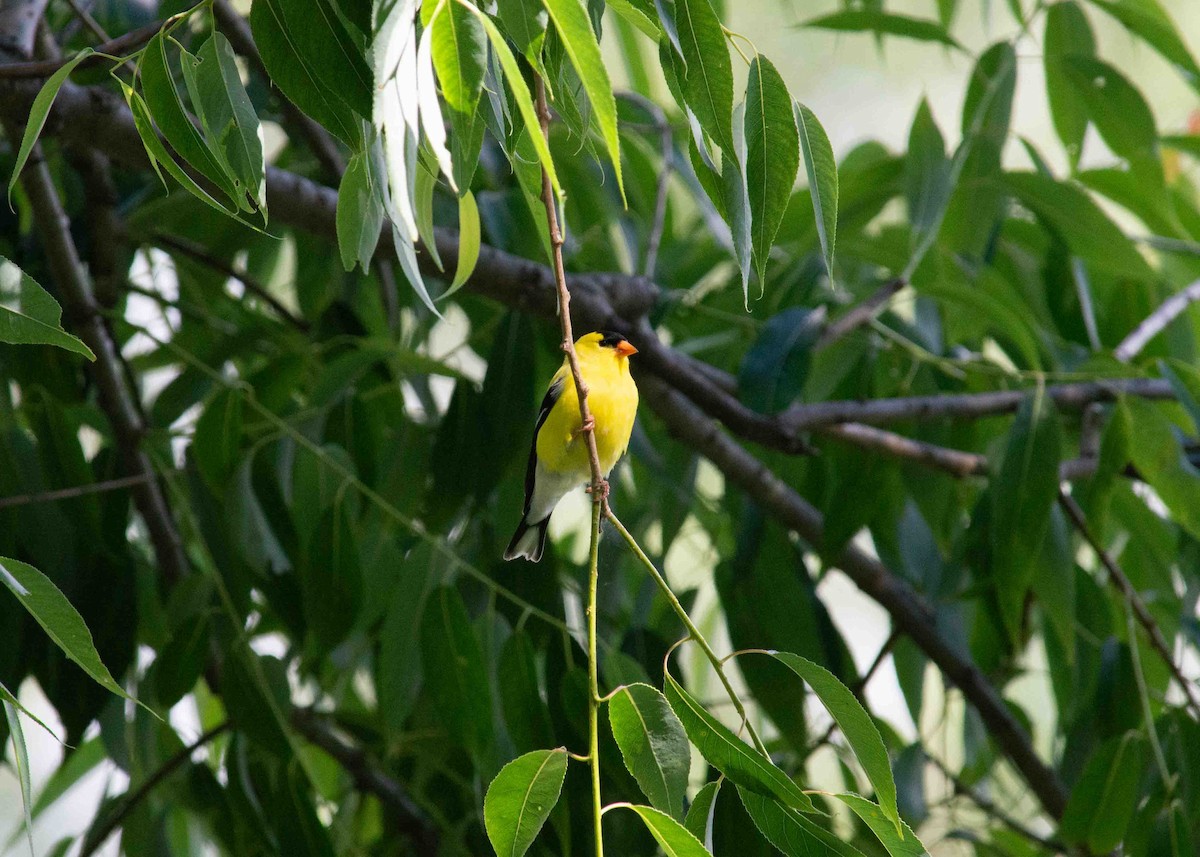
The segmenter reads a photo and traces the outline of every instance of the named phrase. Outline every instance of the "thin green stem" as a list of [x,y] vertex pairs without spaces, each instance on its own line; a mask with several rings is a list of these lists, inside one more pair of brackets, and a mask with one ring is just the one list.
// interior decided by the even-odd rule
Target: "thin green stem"
[[769,753],[750,720],[742,702],[726,675],[722,659],[715,653],[702,633],[693,622],[665,579],[632,535],[609,508],[607,512],[607,518],[624,539],[631,550],[642,563],[653,578],[694,641],[698,644],[724,687],[736,711],[744,724],[754,746],[763,755],[769,758]]
[[587,616],[588,637],[589,709],[589,759],[592,783],[592,798],[596,857],[603,857],[602,804],[600,785],[600,761],[598,731],[599,710],[602,703],[599,694],[597,644],[597,610],[599,534],[601,518],[601,502],[592,502],[592,522],[590,546]]

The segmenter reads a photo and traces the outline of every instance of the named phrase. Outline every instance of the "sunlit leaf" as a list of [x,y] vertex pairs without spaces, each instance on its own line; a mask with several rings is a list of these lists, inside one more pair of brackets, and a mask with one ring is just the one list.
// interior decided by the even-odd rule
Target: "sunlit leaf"
[[528,850],[557,803],[567,768],[568,758],[565,749],[535,751],[524,755],[505,765],[489,786],[484,801],[484,819],[489,839],[499,857],[522,857]]
[[34,280],[15,264],[4,257],[0,257],[0,342],[22,345],[31,344],[54,345],[95,360],[95,355],[81,340],[62,329],[61,322],[61,309],[57,302]]
[[619,689],[609,701],[609,716],[613,733],[627,767],[653,805],[677,819],[684,817],[684,800],[691,760],[690,747],[682,725],[660,691],[646,684],[632,684]]

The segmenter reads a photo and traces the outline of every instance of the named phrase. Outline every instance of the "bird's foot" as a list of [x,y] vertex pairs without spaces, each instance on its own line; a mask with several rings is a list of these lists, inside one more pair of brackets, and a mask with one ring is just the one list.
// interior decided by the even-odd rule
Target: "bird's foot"
[[594,431],[595,427],[595,418],[589,415],[586,421],[582,423],[582,425],[572,433],[572,440],[577,439],[585,433]]
[[610,493],[610,487],[607,480],[601,480],[593,485],[589,484],[586,488],[587,493],[592,494],[598,497],[599,501],[606,503]]

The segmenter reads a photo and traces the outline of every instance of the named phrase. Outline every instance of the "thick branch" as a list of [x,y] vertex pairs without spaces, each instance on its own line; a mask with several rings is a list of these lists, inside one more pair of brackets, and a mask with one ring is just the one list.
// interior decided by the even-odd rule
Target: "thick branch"
[[299,708],[294,710],[291,719],[292,726],[308,741],[328,753],[350,776],[358,790],[375,795],[386,806],[389,816],[417,847],[417,854],[435,854],[438,850],[438,833],[418,805],[411,798],[401,783],[379,768],[366,752],[339,734],[325,718],[310,709]]
[[[859,588],[887,609],[895,626],[909,636],[975,707],[1002,753],[1010,759],[1051,817],[1060,818],[1066,803],[1067,792],[1054,770],[1039,758],[1028,735],[995,688],[964,651],[943,635],[934,612],[912,588],[877,559],[850,545],[833,561]],[[761,507],[819,551],[824,543],[824,523],[821,514],[735,441],[685,397],[656,378],[647,375],[641,382],[646,401],[674,435],[707,457],[721,470],[728,482],[739,487]]]
[[[123,358],[103,319],[102,311],[95,300],[86,270],[73,241],[68,220],[39,147],[35,147],[29,163],[21,177],[52,273],[58,286],[69,323],[97,357],[91,368],[100,396],[100,403],[112,426],[126,474],[140,478],[132,487],[135,504],[146,525],[158,565],[168,580],[175,582],[185,574],[186,562],[176,525],[151,461],[140,445],[145,429],[135,391],[129,387]],[[13,140],[13,125],[6,123],[6,133]]]
[[[94,47],[96,54],[107,54],[119,56],[139,47],[150,40],[164,25],[166,21],[156,21]],[[0,79],[35,79],[48,77],[58,70],[69,60],[57,59],[35,61],[0,65]],[[92,56],[81,62],[80,67],[111,62],[102,56]],[[0,33],[7,32],[2,19],[0,19]],[[40,87],[41,80],[33,80]]]

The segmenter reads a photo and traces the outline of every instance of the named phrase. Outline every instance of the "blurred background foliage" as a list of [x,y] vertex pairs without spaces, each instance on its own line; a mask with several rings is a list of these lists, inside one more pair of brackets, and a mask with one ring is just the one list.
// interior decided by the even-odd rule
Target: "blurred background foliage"
[[[144,707],[113,694],[65,658],[31,614],[0,598],[0,682],[68,746],[21,715],[0,776],[0,848],[22,854],[21,780],[32,766],[32,841],[39,854],[488,854],[482,807],[487,785],[506,762],[527,751],[586,746],[586,498],[563,502],[541,565],[499,560],[521,506],[524,459],[543,384],[561,361],[548,272],[537,131],[524,109],[535,65],[552,93],[549,148],[564,203],[566,261],[583,324],[621,328],[635,343],[644,404],[628,458],[613,475],[614,505],[721,655],[743,648],[790,650],[826,667],[870,708],[888,751],[902,815],[933,855],[1195,854],[1200,835],[1200,767],[1196,697],[1200,539],[1198,313],[1186,309],[1200,277],[1196,17],[1189,3],[1152,0],[585,3],[603,62],[580,63],[579,27],[523,0],[476,4],[321,2],[332,41],[290,1],[218,2],[110,50],[133,64],[82,62],[59,92],[37,150],[19,151],[46,68],[0,69],[3,173],[26,168],[0,218],[0,251],[62,304],[62,328],[87,343],[0,344],[0,554],[39,569],[81,614],[105,667]],[[664,682],[664,667],[728,727],[739,722],[700,653],[671,647],[685,630],[642,568],[607,531],[600,552],[601,687]],[[797,677],[773,660],[742,656],[728,667],[774,762],[807,789],[871,793],[874,780]],[[43,23],[23,46],[13,23],[5,61],[51,63],[193,8],[182,2],[24,2]],[[434,43],[419,132],[406,88],[387,95],[384,21],[407,14],[414,40],[452,19],[452,43]],[[792,852],[727,784],[711,806],[706,845],[716,857]],[[569,765],[561,799],[531,854],[591,854],[590,785],[583,765]],[[870,827],[835,801],[814,795],[846,854],[886,854]],[[604,801],[646,802],[603,720]],[[654,855],[655,841],[624,812],[605,818],[609,854]],[[700,807],[716,774],[693,753],[688,796]],[[730,106],[711,106],[713,89],[695,89],[697,71],[728,75]],[[9,267],[0,273],[0,305],[15,305]]]

